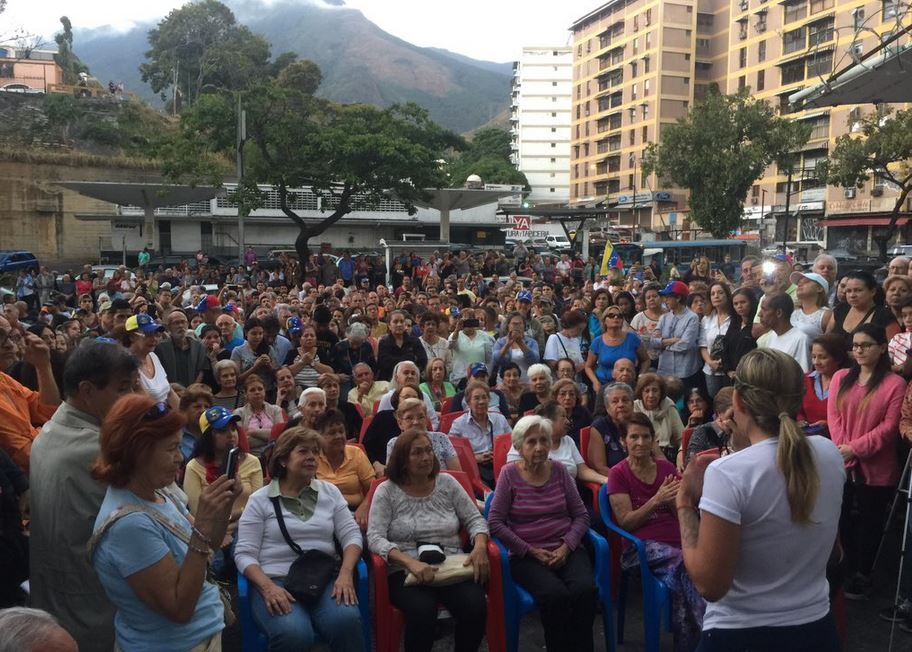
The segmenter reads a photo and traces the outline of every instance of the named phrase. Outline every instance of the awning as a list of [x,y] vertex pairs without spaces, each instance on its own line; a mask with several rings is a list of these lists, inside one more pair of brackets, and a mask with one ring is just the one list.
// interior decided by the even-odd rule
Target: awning
[[[890,221],[889,215],[883,216],[847,216],[831,217],[819,220],[817,226],[836,227],[875,226],[888,226]],[[896,223],[899,227],[907,224],[910,219],[907,213],[902,216],[900,216]]]

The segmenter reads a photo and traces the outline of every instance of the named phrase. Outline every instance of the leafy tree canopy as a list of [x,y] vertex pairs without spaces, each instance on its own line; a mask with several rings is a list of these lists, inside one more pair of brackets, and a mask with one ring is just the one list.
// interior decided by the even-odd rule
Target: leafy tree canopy
[[64,83],[73,84],[78,80],[79,73],[88,72],[88,68],[84,65],[75,53],[73,49],[73,34],[71,21],[66,15],[59,19],[64,30],[54,36],[59,51],[54,56],[56,63],[62,68]]
[[893,111],[892,107],[884,107],[860,120],[861,128],[859,134],[845,134],[839,137],[827,160],[820,164],[819,175],[829,184],[845,187],[860,187],[874,175],[899,189],[892,211],[890,222],[886,228],[876,230],[873,238],[877,244],[881,259],[886,262],[888,242],[896,235],[896,224],[901,210],[912,190],[912,110]]
[[485,128],[477,131],[466,149],[453,157],[448,165],[449,187],[461,187],[469,175],[476,174],[486,183],[522,185],[528,189],[528,183],[524,174],[518,171],[510,161],[511,147],[511,137],[508,131],[497,128]]
[[788,166],[792,159],[790,153],[799,149],[809,138],[810,126],[778,117],[769,103],[753,99],[747,87],[732,95],[724,95],[713,86],[704,101],[695,105],[685,117],[663,128],[661,143],[649,145],[642,169],[648,174],[654,173],[690,191],[689,203],[691,219],[715,237],[725,238],[740,225],[745,197],[753,184],[773,161]]

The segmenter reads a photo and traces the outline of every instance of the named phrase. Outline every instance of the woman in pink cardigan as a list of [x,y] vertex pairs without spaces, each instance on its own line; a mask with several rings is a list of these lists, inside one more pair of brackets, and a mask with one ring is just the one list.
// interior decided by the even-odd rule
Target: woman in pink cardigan
[[845,587],[845,597],[851,599],[865,599],[871,588],[870,577],[887,507],[899,478],[896,447],[899,437],[899,424],[906,381],[890,371],[886,332],[882,326],[863,324],[854,331],[852,343],[853,363],[849,369],[837,371],[832,378],[827,404],[827,420],[832,440],[837,446],[844,459],[847,473],[840,523],[840,536],[846,552],[848,582]]

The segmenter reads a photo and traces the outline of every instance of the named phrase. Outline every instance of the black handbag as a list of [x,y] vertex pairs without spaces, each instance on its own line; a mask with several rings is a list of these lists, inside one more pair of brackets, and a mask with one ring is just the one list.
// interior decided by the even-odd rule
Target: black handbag
[[280,529],[285,540],[298,557],[291,565],[284,582],[284,587],[297,601],[307,608],[316,604],[337,571],[337,561],[335,557],[318,550],[303,551],[290,537],[285,524],[279,497],[272,497],[272,501]]

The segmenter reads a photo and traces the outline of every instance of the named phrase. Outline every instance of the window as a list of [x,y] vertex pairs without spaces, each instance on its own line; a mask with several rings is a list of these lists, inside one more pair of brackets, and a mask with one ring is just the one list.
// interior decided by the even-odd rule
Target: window
[[743,46],[739,51],[739,68],[743,68],[747,66],[747,49]]
[[803,27],[798,29],[787,32],[783,35],[783,54],[789,54],[806,48],[806,39],[805,30]]
[[713,27],[714,20],[714,16],[711,14],[701,13],[697,13],[697,32],[711,32]]
[[638,68],[637,63],[635,60],[630,63],[631,67],[631,75],[632,77],[636,77],[638,72]]
[[810,12],[811,14],[826,10],[832,8],[835,0],[810,0]]
[[853,11],[853,28],[857,30],[861,29],[864,24],[865,20],[865,10],[862,6]]
[[629,132],[629,145],[631,146],[635,145],[635,140],[636,134],[635,130],[631,129]]
[[634,31],[638,31],[639,27],[638,20],[638,16],[634,14],[633,19],[633,29]]
[[647,9],[645,13],[645,25],[649,26],[651,23],[652,10],[651,9]]
[[633,41],[633,52],[637,54],[639,47],[639,40],[640,39],[636,38]]
[[710,39],[704,38],[696,38],[696,47],[699,49],[709,49],[710,45]]
[[648,126],[643,126],[642,129],[642,139],[643,143],[648,142]]
[[637,99],[638,91],[638,86],[637,84],[633,84],[631,88],[631,98],[633,99]]
[[821,53],[812,56],[807,59],[807,77],[826,77],[832,71],[833,55],[832,51],[830,52]]
[[556,133],[556,128],[554,127],[552,127],[551,130],[552,133]]
[[819,140],[828,138],[829,134],[829,115],[823,115],[825,116],[820,116],[811,122],[811,132],[809,140]]
[[650,57],[646,55],[643,59],[644,65],[644,73],[649,73],[650,71]]
[[556,148],[556,143],[552,143],[550,144],[551,148]]
[[[651,47],[651,32],[647,32],[645,36],[645,48],[648,49]],[[689,29],[687,35],[689,38]]]
[[553,193],[557,190],[555,188],[551,187],[549,191],[552,193]]
[[555,81],[553,81],[552,84],[553,87],[556,87],[557,86],[557,82]]
[[765,70],[760,70],[757,74],[756,91],[763,91],[765,87]]
[[827,19],[813,24],[808,27],[808,45],[810,48],[827,42],[833,39],[834,35],[834,18]]
[[649,104],[644,102],[641,106],[642,110],[642,115],[643,119],[647,119],[649,116]]
[[805,77],[805,65],[804,61],[798,61],[781,66],[781,83],[784,85],[803,81]]
[[804,18],[807,14],[807,4],[806,0],[797,0],[797,1],[786,4],[784,8],[784,22],[787,23],[795,21]]
[[765,40],[758,43],[758,62],[764,62],[766,58],[766,42]]
[[634,189],[634,175],[632,174],[628,174],[628,181],[627,188],[630,189]]
[[[644,95],[648,95],[650,93],[651,89],[651,80],[645,80],[644,83]],[[685,83],[687,83],[688,79],[684,78]]]
[[742,75],[741,75],[738,80],[738,89],[740,90],[746,87],[746,76]]

